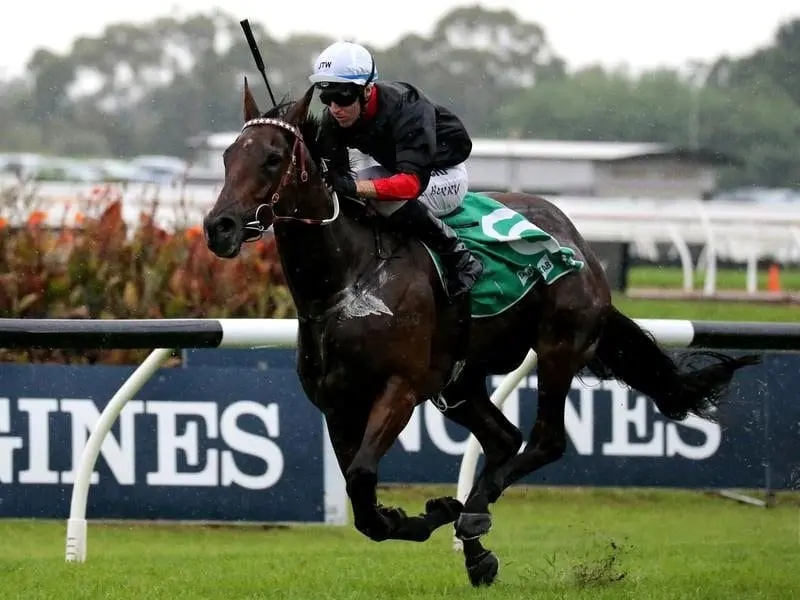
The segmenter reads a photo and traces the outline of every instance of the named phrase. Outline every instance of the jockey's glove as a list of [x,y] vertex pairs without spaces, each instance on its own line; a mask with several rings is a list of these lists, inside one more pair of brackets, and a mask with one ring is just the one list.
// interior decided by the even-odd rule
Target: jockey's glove
[[337,195],[352,198],[357,198],[357,189],[355,180],[352,176],[345,174],[335,174],[328,171],[326,178],[328,185]]

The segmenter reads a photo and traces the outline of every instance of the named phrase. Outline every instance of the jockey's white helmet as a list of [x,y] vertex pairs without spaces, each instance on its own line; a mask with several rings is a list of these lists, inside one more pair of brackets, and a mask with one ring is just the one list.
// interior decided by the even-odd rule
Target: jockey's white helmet
[[313,72],[309,77],[309,81],[315,84],[323,83],[352,83],[363,86],[377,78],[374,59],[372,55],[364,46],[353,42],[341,41],[332,44],[320,53],[314,63]]

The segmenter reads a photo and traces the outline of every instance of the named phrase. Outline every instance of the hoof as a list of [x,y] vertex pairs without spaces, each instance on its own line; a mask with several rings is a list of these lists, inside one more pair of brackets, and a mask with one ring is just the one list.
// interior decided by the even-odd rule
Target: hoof
[[473,562],[467,564],[467,571],[472,586],[479,587],[482,585],[489,586],[495,581],[499,568],[499,561],[493,552],[488,550]]
[[377,508],[380,520],[386,525],[388,531],[394,531],[404,522],[409,518],[406,513],[402,508],[396,507],[388,507],[380,505]]
[[441,521],[442,524],[455,522],[463,510],[463,506],[461,502],[454,498],[450,497],[443,497],[428,500],[425,505],[426,514],[430,516],[434,515],[438,517],[437,521]]
[[456,522],[456,536],[463,540],[474,539],[486,534],[490,531],[492,523],[491,515],[488,513],[466,513],[462,512]]

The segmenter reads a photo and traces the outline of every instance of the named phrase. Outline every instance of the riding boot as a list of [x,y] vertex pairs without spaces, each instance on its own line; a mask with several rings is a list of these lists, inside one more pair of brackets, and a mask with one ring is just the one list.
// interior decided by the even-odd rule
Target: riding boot
[[448,295],[452,301],[469,292],[483,271],[484,266],[478,258],[473,255],[450,227],[431,213],[427,207],[418,200],[410,200],[389,216],[390,221],[398,228],[417,238],[424,243],[440,257],[444,269]]

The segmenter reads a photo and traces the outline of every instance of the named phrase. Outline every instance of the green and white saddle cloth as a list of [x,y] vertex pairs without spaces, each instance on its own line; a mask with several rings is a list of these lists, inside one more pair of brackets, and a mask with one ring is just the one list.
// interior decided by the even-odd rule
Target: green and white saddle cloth
[[[541,280],[548,286],[567,274],[580,270],[585,264],[575,258],[575,252],[570,248],[561,246],[552,236],[532,224],[522,215],[499,202],[483,194],[468,192],[459,210],[444,217],[443,221],[453,228],[466,245],[484,264],[484,272],[471,291],[471,310],[473,317],[489,317],[503,312],[520,300]],[[428,248],[437,268],[441,280],[444,286],[443,271],[438,256]]]

